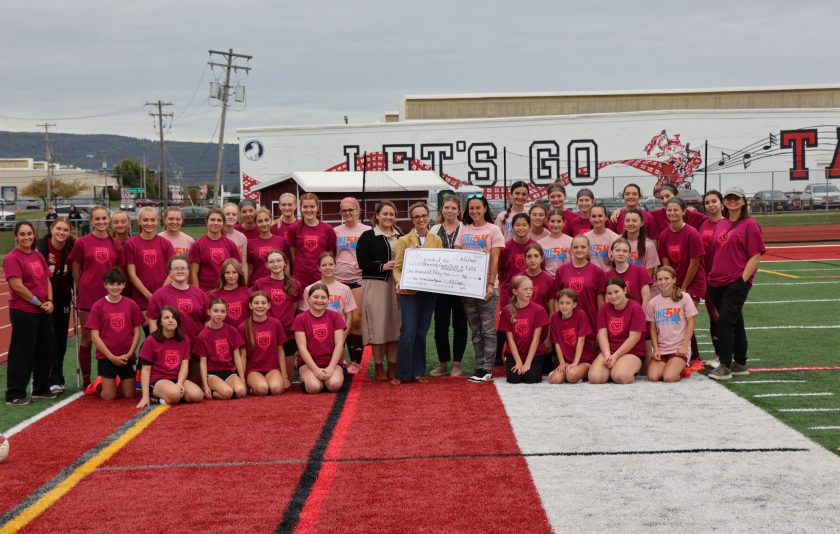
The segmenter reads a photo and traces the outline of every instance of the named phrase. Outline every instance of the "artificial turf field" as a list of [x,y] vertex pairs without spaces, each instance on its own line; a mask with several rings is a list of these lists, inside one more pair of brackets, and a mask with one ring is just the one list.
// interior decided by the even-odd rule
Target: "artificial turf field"
[[[12,457],[0,467],[0,523],[10,528],[28,519],[26,505],[36,505],[25,531],[127,530],[111,510],[113,495],[123,495],[146,504],[132,511],[132,525],[154,525],[153,530],[197,528],[211,530],[484,532],[514,529],[522,531],[677,530],[837,530],[840,520],[836,507],[840,470],[836,449],[840,446],[840,314],[840,260],[763,262],[745,310],[753,374],[718,384],[698,375],[678,385],[649,384],[643,379],[630,386],[523,386],[470,384],[463,378],[439,378],[426,385],[389,386],[358,375],[341,395],[306,397],[295,389],[279,397],[156,409],[138,414],[131,403],[78,399],[12,436]],[[6,429],[50,403],[38,402],[27,408],[2,407],[0,429]],[[703,309],[697,323],[702,352],[711,352]],[[437,362],[430,333],[429,366]],[[66,376],[73,382],[72,344]],[[826,370],[782,371],[791,367],[822,367]],[[469,347],[464,371],[473,369]]]

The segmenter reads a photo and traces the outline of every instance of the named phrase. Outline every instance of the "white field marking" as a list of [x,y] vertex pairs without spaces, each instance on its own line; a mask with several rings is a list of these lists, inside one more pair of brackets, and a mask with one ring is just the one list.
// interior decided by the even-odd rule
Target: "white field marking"
[[804,272],[827,271],[835,271],[840,270],[840,265],[830,268],[818,268],[796,269],[797,268],[791,269],[775,269],[779,272],[789,273],[792,272]]
[[806,380],[756,380],[752,381],[735,381],[729,383],[731,384],[762,384],[785,383],[806,383]]
[[781,412],[792,413],[798,413],[821,412],[840,412],[840,408],[790,408],[788,409],[778,409],[777,411]]
[[840,430],[840,426],[816,426],[814,427],[810,427],[809,430]]
[[786,329],[840,329],[840,325],[781,325],[779,326],[770,326],[750,327],[746,327],[745,330],[763,330]]
[[748,301],[744,304],[756,305],[757,304],[781,304],[804,303],[831,302],[840,302],[840,299],[803,299],[801,300],[789,300],[767,301]]
[[84,396],[84,392],[78,392],[71,395],[67,398],[53,405],[39,413],[21,422],[4,433],[5,437],[8,438],[16,434],[43,418],[59,410],[74,401]]
[[832,396],[835,394],[831,392],[815,392],[811,393],[782,393],[760,394],[756,394],[752,396],[755,398],[778,397],[801,397],[824,396]]
[[769,250],[785,250],[783,249],[800,250],[814,248],[825,248],[836,247],[839,245],[833,244],[825,244],[821,245],[806,245],[798,246],[794,245],[782,246],[775,246],[765,247]]
[[802,282],[781,282],[759,283],[754,284],[754,286],[783,286],[806,285],[815,285],[832,284],[836,284],[840,283],[840,280],[834,280],[830,281],[824,281]]
[[770,263],[781,263],[804,262],[814,262],[833,261],[837,261],[836,257],[831,258],[820,258],[804,260],[779,259],[766,260],[764,259],[761,260],[761,264]]

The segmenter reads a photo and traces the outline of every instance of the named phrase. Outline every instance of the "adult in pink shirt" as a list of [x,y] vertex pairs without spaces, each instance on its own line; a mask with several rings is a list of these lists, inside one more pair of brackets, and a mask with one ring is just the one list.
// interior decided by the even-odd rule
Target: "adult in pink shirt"
[[206,216],[207,234],[195,241],[190,249],[188,256],[190,263],[190,278],[192,285],[198,287],[206,292],[210,291],[215,287],[220,275],[222,263],[229,258],[240,259],[240,254],[235,244],[230,240],[222,235],[222,231],[224,223],[224,213],[218,209],[211,209]]
[[762,255],[766,251],[760,227],[748,214],[744,191],[737,187],[727,189],[724,198],[724,221],[716,227],[714,238],[715,253],[713,266],[709,275],[709,291],[719,311],[718,333],[720,365],[708,376],[715,379],[727,379],[733,374],[747,374],[747,352],[748,346],[743,317],[743,305],[746,300]]
[[164,211],[163,217],[165,230],[158,234],[167,240],[172,244],[175,251],[175,255],[187,255],[192,245],[195,241],[193,237],[188,235],[181,231],[183,220],[183,213],[179,207],[171,206]]
[[655,241],[649,239],[648,230],[649,226],[643,214],[646,213],[636,208],[631,208],[626,210],[623,218],[624,222],[624,230],[622,237],[626,239],[630,245],[631,252],[630,259],[631,263],[644,267],[648,272],[648,274],[652,276],[655,270],[661,263],[658,253]]
[[3,259],[3,270],[10,288],[9,309],[11,324],[11,339],[8,354],[5,401],[8,405],[27,405],[31,403],[26,394],[30,376],[33,376],[33,398],[54,398],[59,393],[51,391],[48,381],[55,344],[50,316],[53,312],[52,291],[49,276],[49,268],[44,256],[35,250],[35,232],[31,223],[22,221],[15,224],[14,233],[16,246]]
[[157,210],[152,207],[144,207],[137,212],[137,219],[141,230],[140,234],[131,237],[125,245],[126,268],[128,278],[133,288],[133,298],[141,310],[145,311],[148,306],[148,302],[154,291],[163,286],[167,280],[167,265],[169,260],[175,256],[175,250],[171,242],[156,234],[158,222]]
[[90,383],[91,367],[91,349],[92,343],[89,329],[83,326],[86,322],[89,311],[94,301],[105,296],[106,291],[102,282],[104,274],[114,267],[122,267],[124,261],[123,246],[109,233],[110,218],[108,210],[101,206],[95,206],[90,213],[92,232],[76,241],[70,255],[73,262],[73,278],[77,292],[76,305],[80,323],[79,362],[85,387]]
[[255,219],[257,207],[257,203],[250,199],[243,199],[239,205],[241,222],[235,225],[234,229],[240,232],[245,236],[247,240],[255,239],[259,234],[259,229],[257,228]]
[[271,233],[272,221],[270,212],[266,208],[261,208],[257,210],[255,217],[257,226],[261,232],[257,238],[249,240],[247,244],[247,254],[248,268],[246,272],[250,274],[250,285],[253,286],[256,281],[270,275],[265,262],[267,255],[273,250],[279,250],[287,253],[286,244],[282,237]]
[[277,235],[283,238],[285,242],[288,242],[288,233],[294,223],[298,221],[296,216],[297,208],[297,200],[295,195],[291,193],[283,193],[279,198],[279,208],[281,215],[273,224],[271,230],[272,234]]
[[632,383],[642,366],[645,356],[644,334],[647,328],[644,311],[638,303],[629,298],[623,279],[615,277],[607,281],[606,290],[607,302],[599,309],[597,324],[597,336],[600,352],[590,367],[588,375],[589,382],[593,384],[603,384],[610,380],[617,384],[625,384]]
[[606,208],[599,204],[592,207],[590,211],[590,222],[592,225],[592,229],[584,234],[589,240],[590,244],[590,261],[605,272],[610,269],[609,258],[609,251],[612,243],[620,236],[606,227],[607,217],[607,213]]
[[512,227],[514,216],[521,213],[526,213],[525,205],[528,200],[529,192],[529,188],[527,183],[523,181],[516,181],[509,187],[510,195],[510,204],[506,210],[499,213],[494,222],[498,228],[502,231],[505,241],[510,240],[513,234]]
[[675,382],[680,380],[683,371],[689,363],[690,349],[690,340],[694,331],[694,318],[698,313],[693,301],[689,295],[681,291],[676,285],[676,274],[672,268],[664,266],[658,270],[656,276],[660,294],[651,299],[645,308],[646,318],[650,324],[650,336],[652,348],[652,358],[648,365],[647,376],[649,381],[654,382],[661,380],[668,382]]
[[548,188],[548,198],[552,208],[549,213],[550,218],[550,212],[556,210],[563,214],[564,224],[563,232],[570,236],[574,234],[571,233],[571,223],[579,217],[573,210],[564,208],[567,197],[566,188],[560,183],[556,183]]
[[318,259],[323,252],[336,252],[336,235],[332,227],[318,219],[319,207],[319,198],[314,193],[306,193],[300,196],[300,207],[303,218],[289,230],[287,245],[290,251],[293,276],[299,282],[302,288],[319,280],[319,274],[317,269]]
[[709,328],[711,340],[715,353],[715,357],[710,363],[714,368],[719,362],[719,339],[717,329],[719,314],[710,292],[709,287],[708,273],[710,273],[717,248],[714,241],[717,226],[725,220],[722,213],[723,203],[723,196],[718,190],[710,190],[703,197],[707,217],[701,225],[699,230],[706,254],[703,260],[703,264],[707,274],[707,283],[704,301],[709,318]]
[[548,215],[548,224],[550,231],[549,235],[539,240],[538,243],[542,248],[545,256],[545,269],[547,273],[553,277],[560,266],[571,261],[571,237],[563,233],[563,229],[565,224],[564,212],[553,208]]
[[572,261],[560,267],[556,272],[554,290],[555,294],[566,287],[575,291],[578,296],[579,307],[587,317],[594,328],[597,318],[597,311],[604,301],[604,290],[605,282],[604,271],[593,265],[589,260],[590,247],[588,238],[580,234],[572,239]]
[[359,239],[364,232],[372,228],[360,222],[361,212],[361,207],[357,199],[349,196],[340,201],[340,212],[344,223],[334,229],[336,236],[336,259],[335,278],[350,288],[357,307],[350,313],[350,329],[346,336],[346,343],[351,363],[347,370],[359,370],[364,347],[362,338],[361,311],[363,306],[361,281],[362,277],[362,271],[359,265],[356,253],[356,249]]

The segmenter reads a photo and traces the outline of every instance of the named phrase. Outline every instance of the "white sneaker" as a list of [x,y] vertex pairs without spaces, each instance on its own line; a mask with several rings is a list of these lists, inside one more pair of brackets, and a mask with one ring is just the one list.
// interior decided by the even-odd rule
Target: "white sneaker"
[[492,382],[492,374],[488,371],[481,369],[477,369],[473,375],[469,379],[469,381],[478,383],[479,382]]
[[50,391],[54,393],[60,394],[65,392],[65,386],[61,385],[54,385],[50,387]]
[[708,360],[704,362],[707,366],[713,370],[717,368],[720,364],[719,357],[716,356],[714,359]]

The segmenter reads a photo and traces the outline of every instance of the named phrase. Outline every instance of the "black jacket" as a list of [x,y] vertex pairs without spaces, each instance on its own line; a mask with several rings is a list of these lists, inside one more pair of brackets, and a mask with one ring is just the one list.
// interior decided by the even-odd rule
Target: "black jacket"
[[[392,271],[383,271],[382,265],[393,259],[396,251],[392,250],[386,235],[375,235],[373,228],[364,232],[359,239],[356,250],[357,260],[363,274],[362,279],[372,279],[386,281],[390,281]],[[394,231],[397,237],[402,235],[395,226]]]

